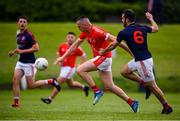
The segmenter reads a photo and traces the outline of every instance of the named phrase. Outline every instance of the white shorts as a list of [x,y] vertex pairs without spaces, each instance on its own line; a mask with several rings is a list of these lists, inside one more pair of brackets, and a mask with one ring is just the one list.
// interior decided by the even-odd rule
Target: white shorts
[[146,82],[155,80],[154,74],[153,71],[153,60],[154,59],[150,58],[142,61],[136,61],[136,63],[134,59],[128,62],[128,68],[132,71],[138,71],[138,74],[141,76],[142,80]]
[[94,58],[90,60],[96,65],[96,67],[101,71],[111,71],[112,62],[112,58],[108,58],[103,56],[97,56]]
[[67,79],[71,79],[73,76],[75,72],[75,66],[74,68],[67,66],[63,66],[65,67],[61,67],[60,73],[60,77],[66,78]]
[[16,64],[15,69],[19,69],[23,70],[25,76],[35,76],[33,75],[37,72],[36,71],[34,64],[30,63],[23,63],[18,61]]

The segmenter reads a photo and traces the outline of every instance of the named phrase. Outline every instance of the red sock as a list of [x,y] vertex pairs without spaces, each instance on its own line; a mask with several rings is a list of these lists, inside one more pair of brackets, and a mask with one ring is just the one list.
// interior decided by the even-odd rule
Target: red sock
[[99,91],[99,88],[95,85],[91,87],[94,92],[95,93]]
[[51,79],[47,80],[48,84],[51,85],[53,81],[54,80]]
[[140,82],[140,86],[141,84],[144,88],[145,87],[145,83],[142,79]]
[[14,105],[19,105],[19,97],[15,97],[14,100]]
[[164,109],[168,109],[169,107],[169,106],[167,102],[165,102],[164,104],[163,102],[163,107]]
[[133,105],[133,101],[130,97],[127,101],[127,102],[131,107]]

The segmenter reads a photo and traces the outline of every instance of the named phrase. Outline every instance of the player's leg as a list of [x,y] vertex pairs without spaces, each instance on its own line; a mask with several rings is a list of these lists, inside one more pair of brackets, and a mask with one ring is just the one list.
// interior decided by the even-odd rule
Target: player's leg
[[133,60],[135,59],[132,60],[125,65],[121,71],[121,75],[124,76],[124,77],[136,82],[137,82],[142,86],[146,89],[145,90],[146,94],[145,99],[148,99],[151,93],[150,89],[149,88],[145,86],[144,80],[136,73],[134,72],[137,71],[137,63]]
[[[67,66],[62,66],[60,72],[59,77],[57,79],[58,83],[61,84],[65,82],[70,78],[72,77],[75,71],[75,68],[74,68]],[[54,89],[51,94],[52,95],[47,98],[52,101],[56,96],[58,93],[58,91]]]
[[148,86],[148,88],[152,90],[152,91],[161,103],[163,107],[162,113],[164,114],[168,114],[172,112],[173,111],[172,109],[167,102],[166,98],[165,98],[164,94],[161,89],[157,86],[154,75],[153,70],[153,61],[151,57],[150,59],[149,59],[142,61],[138,62],[138,71],[141,76],[142,76],[144,81],[145,81],[146,86]]
[[89,87],[84,85],[77,81],[73,80],[73,78],[69,79],[66,81],[69,87],[72,88],[78,88],[82,89],[85,93],[86,96],[88,96],[89,92]]
[[77,71],[78,75],[84,80],[87,81],[87,82],[91,88],[94,92],[95,93],[99,91],[100,91],[98,87],[95,83],[90,74],[89,73],[89,72],[94,71],[98,70],[97,69],[97,68],[93,62],[92,60],[89,60],[87,61],[82,64],[78,66]]
[[84,64],[79,65],[77,69],[77,73],[85,80],[86,80],[91,87],[95,85],[94,81],[91,76],[88,72],[95,71],[97,70],[97,67],[93,64],[91,60],[89,60],[83,63]]
[[61,67],[61,71],[60,76],[66,78],[67,79],[66,82],[70,88],[77,88],[84,89],[85,85],[82,85],[80,82],[76,81],[73,80],[73,76],[75,73],[75,68],[73,67],[74,68],[67,66],[63,66],[65,67]]
[[68,79],[66,82],[69,87],[72,88],[77,88],[84,89],[84,86],[86,85],[84,85],[79,82],[72,79]]
[[[60,72],[59,77],[57,79],[58,83],[61,84],[68,81],[68,79],[69,81],[71,77],[72,79],[72,77],[75,72],[75,68],[74,68],[67,66],[62,66]],[[55,98],[58,93],[59,92],[55,89],[54,88],[51,94],[48,98],[41,98],[42,101],[47,104],[50,104],[54,98]]]
[[128,96],[127,95],[121,88],[114,84],[112,77],[112,72],[110,71],[99,71],[99,75],[105,87],[118,96],[128,103],[130,105],[134,112],[137,112],[138,110],[138,101],[132,99]]
[[156,80],[154,80],[146,82],[146,84],[152,91],[155,95],[162,105],[163,107],[162,114],[168,114],[172,112],[173,110],[168,103],[166,98],[165,97],[164,93],[162,91],[157,85],[155,81]]
[[19,86],[20,80],[23,76],[24,74],[23,70],[19,69],[15,69],[13,77],[13,98],[14,102],[12,106],[15,107],[19,107],[19,101],[20,87],[19,88],[20,84]]
[[140,83],[142,79],[133,71],[128,67],[128,64],[127,64],[122,68],[121,73],[121,75],[124,77],[129,79],[138,83]]
[[[55,88],[53,88],[53,91],[52,91],[50,96],[46,98],[41,98],[42,101],[47,104],[50,104],[52,101],[57,95],[60,91],[59,91]],[[60,84],[61,84],[67,81],[67,78],[65,78],[60,76],[57,78],[57,82]]]
[[146,84],[152,91],[155,95],[162,105],[163,107],[162,114],[168,114],[172,112],[173,111],[169,104],[168,103],[166,98],[165,97],[164,93],[162,91],[157,85],[155,80],[150,81],[146,82]]
[[34,81],[34,76],[26,76],[26,77],[28,88],[32,89],[35,88],[46,85],[51,85],[55,87],[59,92],[60,90],[60,86],[56,80],[56,78],[49,79],[43,80]]
[[43,80],[41,80],[35,81],[35,74],[34,76],[35,72],[34,74],[35,68],[33,64],[29,64],[25,66],[27,67],[24,68],[24,72],[26,77],[28,88],[35,88],[45,85],[54,85],[52,86],[56,87],[57,90],[60,91],[60,86],[56,80],[56,78],[49,79]]
[[103,93],[95,83],[91,76],[88,72],[92,71],[96,71],[97,69],[97,65],[94,64],[94,61],[98,60],[99,57],[95,57],[97,58],[94,58],[90,60],[85,62],[79,66],[78,65],[77,72],[82,78],[82,79],[86,80],[89,85],[94,92],[94,99],[93,103],[94,105],[96,101],[97,103],[103,95]]

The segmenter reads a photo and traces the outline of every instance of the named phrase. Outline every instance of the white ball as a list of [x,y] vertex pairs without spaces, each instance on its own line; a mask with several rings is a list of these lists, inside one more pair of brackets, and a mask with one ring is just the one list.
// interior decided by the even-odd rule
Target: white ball
[[38,70],[42,71],[46,69],[47,69],[48,65],[48,62],[45,58],[41,57],[39,58],[37,58],[35,62],[35,66],[37,69]]

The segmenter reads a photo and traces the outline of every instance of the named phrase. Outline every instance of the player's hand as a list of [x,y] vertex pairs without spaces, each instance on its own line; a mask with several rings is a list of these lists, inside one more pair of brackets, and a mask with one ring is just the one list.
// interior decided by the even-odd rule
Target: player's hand
[[59,62],[60,64],[63,60],[63,58],[62,57],[58,57],[54,62],[55,65],[59,65]]
[[151,21],[152,19],[153,21],[153,17],[151,13],[147,12],[145,14],[147,19]]
[[9,51],[8,55],[11,57],[12,56],[16,53],[14,52],[16,51],[13,50]]
[[18,54],[22,54],[23,52],[23,50],[17,48],[17,50],[16,48],[14,52]]

